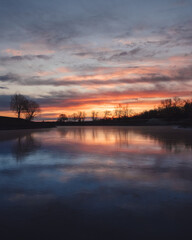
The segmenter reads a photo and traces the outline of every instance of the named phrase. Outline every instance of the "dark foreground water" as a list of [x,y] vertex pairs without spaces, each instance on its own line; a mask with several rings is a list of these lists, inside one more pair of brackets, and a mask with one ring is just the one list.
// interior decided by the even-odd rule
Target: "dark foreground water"
[[192,199],[192,130],[179,129],[168,127],[64,127],[50,130],[36,130],[0,131],[0,239],[87,239],[110,239],[192,239]]

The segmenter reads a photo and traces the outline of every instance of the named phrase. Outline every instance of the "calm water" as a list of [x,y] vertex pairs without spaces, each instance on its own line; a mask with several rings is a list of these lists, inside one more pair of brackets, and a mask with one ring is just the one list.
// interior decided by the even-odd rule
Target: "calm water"
[[62,127],[56,129],[44,130],[0,131],[0,233],[1,239],[78,239],[134,239],[147,237],[154,239],[187,239],[186,236],[192,235],[191,227],[192,215],[192,130],[180,129],[168,127]]

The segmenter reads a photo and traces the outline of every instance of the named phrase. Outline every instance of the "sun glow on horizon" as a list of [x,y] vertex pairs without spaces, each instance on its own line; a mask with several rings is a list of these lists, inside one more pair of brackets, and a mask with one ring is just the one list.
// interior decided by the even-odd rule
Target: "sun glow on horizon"
[[[130,109],[137,113],[154,108],[160,104],[161,100],[175,97],[186,98],[192,98],[192,44],[191,39],[192,27],[192,19],[191,14],[192,2],[186,1],[181,7],[172,0],[162,2],[147,0],[147,4],[141,5],[140,1],[135,0],[133,5],[131,0],[124,1],[119,0],[117,5],[111,0],[110,6],[104,1],[99,2],[89,1],[82,5],[81,1],[71,0],[67,5],[65,1],[41,1],[33,0],[33,4],[27,1],[23,1],[19,4],[13,6],[4,0],[0,9],[1,22],[0,65],[0,115],[14,116],[9,107],[10,99],[16,92],[35,100],[40,106],[42,111],[38,119],[56,119],[59,114],[64,113],[70,115],[75,112],[85,111],[89,117],[92,111],[97,111],[101,117],[105,110],[113,111],[116,104],[128,104]],[[26,11],[30,13],[26,18]],[[14,21],[9,21],[14,17]]]

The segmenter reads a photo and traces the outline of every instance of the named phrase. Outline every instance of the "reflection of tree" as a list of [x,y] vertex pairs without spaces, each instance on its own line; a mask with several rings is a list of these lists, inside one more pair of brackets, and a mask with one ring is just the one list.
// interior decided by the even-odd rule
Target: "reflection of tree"
[[132,129],[134,129],[134,132],[141,134],[144,136],[156,141],[160,144],[162,145],[162,147],[168,151],[173,151],[177,152],[182,151],[183,148],[192,150],[192,132],[191,130],[179,129],[175,129],[171,127],[137,127]]
[[61,136],[63,137],[67,137],[67,135],[69,135],[73,137],[71,138],[77,139],[83,141],[85,140],[86,132],[84,128],[82,127],[71,127],[67,128],[68,127],[64,128],[58,128],[58,130]]
[[185,148],[192,149],[192,131],[190,131],[179,129],[174,129],[171,127],[69,127],[71,128],[60,129],[60,134],[66,137],[70,136],[69,137],[75,141],[78,141],[90,143],[102,142],[109,143],[113,137],[114,142],[120,146],[128,146],[130,143],[130,140],[133,144],[135,140],[140,138],[144,140],[150,139],[159,143],[162,147],[168,151],[181,151]]
[[69,129],[67,128],[60,127],[62,128],[58,127],[57,129],[62,138],[67,136],[67,135],[69,131]]
[[17,140],[16,138],[16,143],[13,148],[13,153],[16,158],[17,161],[21,161],[26,157],[32,152],[33,152],[39,148],[40,147],[40,143],[37,141],[35,139],[32,135],[33,134],[29,133],[23,136],[18,136]]

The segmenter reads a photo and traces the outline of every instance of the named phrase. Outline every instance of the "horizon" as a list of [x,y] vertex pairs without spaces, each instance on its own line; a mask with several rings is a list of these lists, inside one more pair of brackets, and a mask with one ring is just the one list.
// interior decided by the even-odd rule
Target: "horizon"
[[64,113],[68,115],[80,111],[84,111],[89,115],[94,110],[101,114],[106,110],[113,111],[116,104],[128,104],[130,109],[137,113],[152,109],[165,99],[177,97],[184,99],[192,99],[192,0],[166,0],[160,1],[146,0],[145,4],[139,0],[114,0],[96,1],[80,0],[32,1],[20,0],[16,2],[12,0],[0,0],[0,32],[1,36],[0,51],[0,116],[15,117],[9,106],[11,96],[17,93],[27,96],[39,103],[42,111],[39,120],[57,119],[58,115]]

